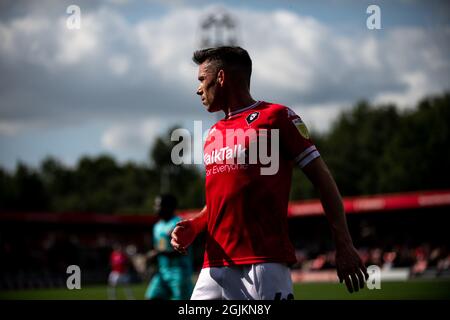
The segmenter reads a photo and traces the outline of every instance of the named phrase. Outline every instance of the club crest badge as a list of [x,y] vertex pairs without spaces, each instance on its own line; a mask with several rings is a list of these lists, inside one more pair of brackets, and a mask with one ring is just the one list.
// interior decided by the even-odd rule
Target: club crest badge
[[249,125],[257,119],[258,119],[259,115],[259,112],[254,112],[250,114],[246,117],[246,120]]

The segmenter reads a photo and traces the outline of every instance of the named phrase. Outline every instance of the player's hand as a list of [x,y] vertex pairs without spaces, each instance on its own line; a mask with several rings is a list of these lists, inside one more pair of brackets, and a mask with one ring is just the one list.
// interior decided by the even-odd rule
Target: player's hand
[[368,275],[367,270],[359,255],[357,251],[352,244],[343,246],[337,247],[336,254],[336,264],[338,277],[341,283],[345,282],[347,288],[350,293],[360,291],[358,290],[364,288],[364,282],[368,279]]
[[172,239],[171,240],[171,244],[175,250],[182,254],[187,254],[187,249],[189,245],[193,242],[196,236],[195,228],[194,227],[192,221],[188,220],[184,220],[177,223],[174,229],[171,234]]

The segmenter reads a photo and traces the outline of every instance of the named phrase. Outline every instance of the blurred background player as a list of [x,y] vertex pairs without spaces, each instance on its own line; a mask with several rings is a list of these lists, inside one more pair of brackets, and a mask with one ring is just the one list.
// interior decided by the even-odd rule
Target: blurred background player
[[174,250],[170,244],[171,238],[171,233],[181,218],[174,214],[177,206],[177,200],[172,194],[164,194],[155,198],[155,203],[154,208],[160,219],[154,226],[153,233],[154,249],[147,254],[150,261],[156,260],[158,269],[151,280],[145,294],[145,299],[161,299],[184,300],[189,299],[192,292],[192,260],[190,255],[182,255]]
[[129,286],[130,282],[130,278],[129,271],[130,262],[127,255],[124,250],[121,244],[116,243],[113,248],[110,258],[111,271],[108,280],[108,298],[111,300],[116,300],[117,296],[116,289],[117,286],[121,286],[123,289],[128,300],[133,300],[134,298],[133,292]]

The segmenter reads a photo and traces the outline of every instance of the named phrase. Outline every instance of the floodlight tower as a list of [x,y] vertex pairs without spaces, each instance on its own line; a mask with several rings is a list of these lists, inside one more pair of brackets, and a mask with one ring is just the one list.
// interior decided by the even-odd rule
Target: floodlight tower
[[222,8],[216,8],[201,19],[200,24],[200,30],[201,34],[200,41],[200,47],[203,48],[221,46],[234,46],[238,45],[237,34],[238,23],[236,18],[231,14]]

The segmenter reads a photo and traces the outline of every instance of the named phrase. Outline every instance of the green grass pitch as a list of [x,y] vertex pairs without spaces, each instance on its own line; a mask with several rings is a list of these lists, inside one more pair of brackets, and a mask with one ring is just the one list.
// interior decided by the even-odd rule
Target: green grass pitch
[[[332,283],[313,283],[295,284],[294,289],[295,299],[300,300],[354,300],[358,299],[380,300],[427,299],[441,299],[450,300],[450,280],[436,280],[418,280],[402,282],[383,282],[380,289],[369,290],[366,288],[356,293],[351,294],[347,292],[344,284]],[[50,299],[77,300],[103,300],[107,299],[106,286],[86,286],[79,290],[57,289],[37,289],[6,291],[0,291],[0,300],[14,299],[19,300],[37,299],[42,300]],[[136,299],[143,299],[146,287],[146,283],[131,286]],[[124,291],[118,288],[118,299],[123,300],[125,299]]]

